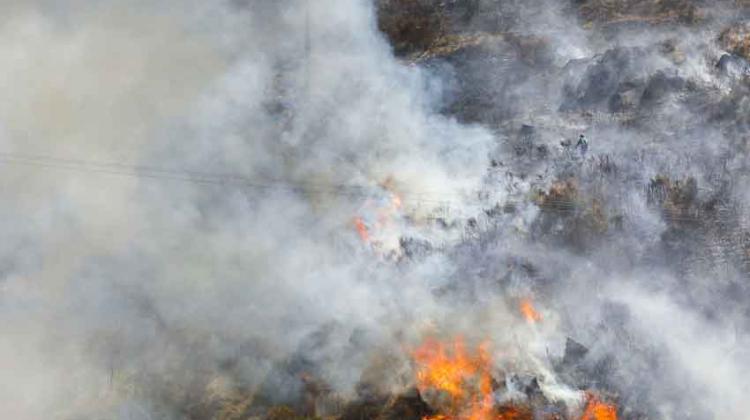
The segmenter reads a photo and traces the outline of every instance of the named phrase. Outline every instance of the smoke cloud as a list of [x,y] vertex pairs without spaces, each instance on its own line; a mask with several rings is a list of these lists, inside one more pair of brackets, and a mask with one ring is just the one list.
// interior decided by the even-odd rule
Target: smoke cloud
[[[363,398],[370,392],[402,392],[413,385],[408,351],[427,335],[491,342],[496,370],[537,379],[544,397],[580,411],[585,389],[602,389],[616,396],[624,418],[703,419],[742,418],[750,408],[744,396],[750,390],[748,346],[748,227],[746,61],[718,41],[721,31],[736,18],[736,9],[721,1],[697,24],[595,26],[570,5],[540,0],[517,2],[478,1],[454,26],[460,48],[435,42],[421,54],[396,56],[389,40],[378,28],[378,4],[363,0],[189,1],[73,1],[65,3],[6,0],[0,7],[0,84],[6,100],[0,103],[0,234],[0,409],[10,419],[162,419],[211,418],[201,411],[215,397],[240,388],[271,404],[300,402],[305,374],[319,378],[344,400]],[[533,324],[520,315],[518,304],[532,298],[541,320]],[[560,144],[583,133],[590,139],[589,155]],[[524,398],[510,378],[500,401]],[[587,350],[571,365],[571,339]]]

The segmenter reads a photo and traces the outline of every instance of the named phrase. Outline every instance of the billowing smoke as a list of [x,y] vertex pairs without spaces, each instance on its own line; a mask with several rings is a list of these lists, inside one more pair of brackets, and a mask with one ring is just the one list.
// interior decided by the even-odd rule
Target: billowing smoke
[[[179,417],[217,373],[228,372],[245,387],[258,387],[276,363],[302,350],[341,391],[351,390],[368,355],[347,341],[355,331],[365,331],[367,340],[384,340],[400,320],[421,318],[433,308],[425,279],[439,267],[423,268],[423,275],[385,266],[357,239],[352,221],[371,195],[377,200],[386,182],[420,206],[414,217],[424,218],[448,196],[451,202],[474,193],[485,170],[491,137],[483,128],[463,126],[433,111],[436,89],[418,68],[398,64],[376,26],[371,5],[344,1],[318,2],[272,1],[207,6],[180,2],[156,5],[145,2],[81,2],[57,7],[41,2],[4,6],[2,76],[7,99],[2,110],[5,199],[2,298],[3,338],[2,408],[12,418],[100,417],[123,411],[139,418]],[[305,338],[329,327],[339,335],[304,350]],[[279,372],[278,395],[295,392]]]
[[[747,300],[750,263],[747,174],[748,55],[735,22],[743,9],[733,2],[660,2],[619,7],[617,2],[490,1],[238,0],[217,2],[76,0],[65,4],[36,0],[0,4],[0,83],[6,99],[0,106],[0,167],[3,199],[0,292],[0,409],[11,419],[174,419],[233,418],[218,407],[229,399],[241,418],[263,415],[268,406],[303,406],[310,383],[324,384],[333,406],[407,392],[415,384],[410,353],[426,337],[463,337],[470,343],[489,342],[498,385],[492,399],[533,404],[531,386],[562,415],[579,416],[589,389],[616,403],[623,418],[738,419],[747,414],[750,367]],[[317,415],[339,414],[318,401]],[[588,152],[575,144],[582,132],[589,141]]]

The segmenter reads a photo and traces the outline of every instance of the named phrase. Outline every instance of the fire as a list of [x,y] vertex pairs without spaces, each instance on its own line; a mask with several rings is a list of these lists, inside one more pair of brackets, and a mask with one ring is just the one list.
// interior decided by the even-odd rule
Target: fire
[[356,217],[354,220],[354,224],[357,231],[359,235],[363,242],[368,243],[370,239],[369,236],[369,232],[366,225],[361,217]]
[[[439,414],[423,417],[423,420],[530,420],[535,418],[558,419],[563,417],[549,413],[540,417],[530,405],[496,405],[492,380],[492,359],[490,355],[488,342],[481,343],[474,351],[468,351],[462,337],[458,337],[451,342],[443,342],[433,339],[428,339],[411,354],[416,365],[416,383],[421,395],[434,395]],[[587,404],[582,415],[578,420],[617,420],[616,406],[604,402],[591,392],[586,393]]]
[[592,394],[588,394],[589,401],[581,419],[582,420],[617,420],[617,411],[615,406],[610,404],[605,403]]
[[487,343],[481,344],[473,355],[467,351],[463,339],[459,338],[449,345],[430,338],[412,353],[417,366],[416,380],[421,393],[432,390],[445,394],[448,398],[447,409],[448,413],[424,418],[423,420],[489,420],[493,418],[493,403],[491,373],[492,364]]
[[389,177],[381,186],[378,192],[364,202],[353,220],[354,226],[361,240],[368,245],[380,255],[391,255],[394,251],[398,252],[400,244],[400,231],[403,202],[401,196],[393,190],[393,180]]
[[535,323],[541,321],[542,317],[540,313],[535,309],[531,300],[527,298],[525,298],[520,301],[519,308],[521,313],[526,320],[530,323]]

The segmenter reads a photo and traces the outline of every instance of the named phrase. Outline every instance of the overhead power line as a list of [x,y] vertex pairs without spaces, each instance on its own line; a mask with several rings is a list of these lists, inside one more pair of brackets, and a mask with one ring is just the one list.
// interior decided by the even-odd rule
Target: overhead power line
[[[236,174],[223,174],[181,169],[171,169],[147,165],[140,165],[115,162],[105,162],[48,156],[19,154],[0,152],[0,163],[52,169],[60,169],[83,173],[92,173],[150,179],[185,182],[198,185],[246,188],[261,190],[284,190],[303,193],[326,194],[366,199],[376,196],[372,186],[345,184],[319,184],[308,182],[302,183],[276,179],[256,179]],[[455,208],[457,204],[479,204],[481,200],[465,198],[434,192],[398,191],[398,195],[418,204],[422,203]],[[575,202],[570,200],[554,200],[546,199],[539,205],[542,210],[558,213],[574,213],[581,210]],[[696,221],[703,220],[702,216],[662,210],[662,216],[665,220],[676,221]],[[521,202],[506,202],[505,205],[517,205]],[[722,213],[719,218],[726,218]]]
[[[324,184],[308,182],[294,182],[287,180],[252,178],[236,174],[213,173],[182,169],[170,169],[147,165],[139,165],[116,162],[100,162],[87,160],[38,155],[26,155],[0,152],[0,163],[55,169],[60,169],[83,173],[96,173],[112,175],[178,181],[206,185],[229,186],[262,190],[285,190],[302,192],[367,198],[376,195],[371,192],[373,187],[369,186],[348,184]],[[446,198],[444,193],[417,192],[411,191],[399,191],[399,195],[408,197],[413,200],[420,202],[441,203],[449,203],[457,201],[460,197]]]

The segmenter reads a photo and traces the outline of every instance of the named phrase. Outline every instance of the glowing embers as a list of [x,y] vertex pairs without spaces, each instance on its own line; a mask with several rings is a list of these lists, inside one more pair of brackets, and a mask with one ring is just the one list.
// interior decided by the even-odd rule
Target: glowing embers
[[361,217],[356,217],[354,220],[354,225],[362,241],[366,243],[370,242],[369,232],[366,225],[364,221]]
[[530,298],[525,298],[520,300],[519,305],[519,309],[521,313],[528,323],[533,323],[538,322],[542,320],[542,316],[535,308]]
[[413,352],[413,358],[417,366],[416,377],[418,390],[424,395],[434,392],[441,414],[424,418],[426,420],[486,420],[498,418],[493,411],[493,395],[491,370],[492,362],[488,349],[488,343],[482,343],[474,352],[467,351],[464,341],[459,337],[451,343],[445,343],[432,339],[427,340]]
[[359,210],[357,215],[353,220],[353,225],[360,239],[381,255],[387,255],[400,252],[400,239],[403,227],[402,210],[402,199],[393,189],[393,182],[390,178],[380,185],[379,192],[365,201]]
[[617,420],[617,411],[615,406],[604,402],[591,393],[587,393],[588,403],[580,420]]

